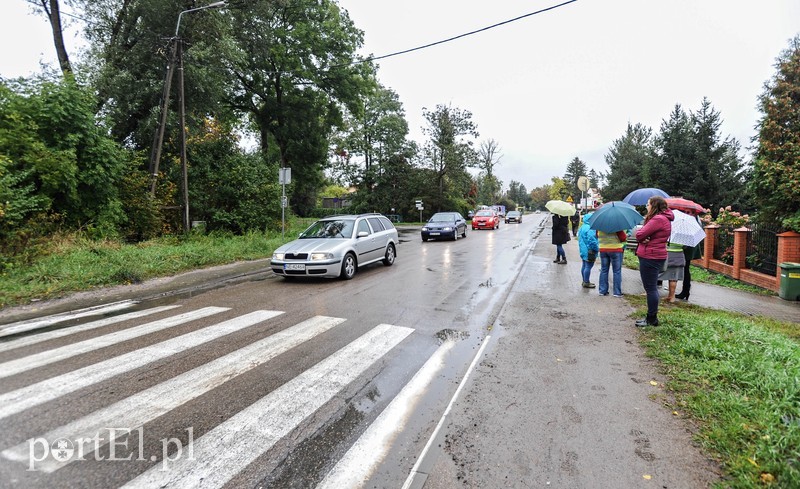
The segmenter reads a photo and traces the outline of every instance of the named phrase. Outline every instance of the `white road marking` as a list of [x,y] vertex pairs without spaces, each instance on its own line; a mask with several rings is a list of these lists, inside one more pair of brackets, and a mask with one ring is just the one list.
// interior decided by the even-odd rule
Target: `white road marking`
[[317,487],[319,489],[357,488],[363,485],[380,462],[384,459],[392,442],[402,430],[416,404],[437,373],[442,369],[444,357],[454,345],[451,340],[442,345],[420,369],[348,451]]
[[132,301],[122,301],[101,306],[96,306],[72,311],[65,313],[52,315],[40,318],[12,323],[0,326],[0,337],[6,336],[35,329],[41,328],[72,319],[111,312],[127,308],[134,306],[138,302]]
[[482,357],[483,353],[489,342],[491,335],[487,335],[466,372],[432,434],[419,456],[404,484],[401,489],[407,489],[411,487],[415,478],[421,473],[426,478],[426,474],[419,472],[420,465],[424,459],[442,427],[461,391],[466,384],[470,375],[474,369],[479,359]]
[[82,341],[2,363],[0,363],[0,378],[9,377],[36,368],[54,363],[82,354],[179,325],[204,317],[219,313],[227,310],[230,308],[207,307],[198,310],[163,319]]
[[159,463],[122,487],[162,488],[169,487],[198,487],[209,488],[222,486],[291,431],[411,333],[413,329],[382,324],[372,330],[215,428],[194,442],[192,449],[193,458],[183,457],[173,461],[165,471]]
[[[91,443],[90,449],[94,449],[114,441],[114,431],[109,432],[108,427],[121,426],[132,431],[148,422],[217,387],[229,380],[258,366],[345,321],[339,318],[317,316],[226,355],[132,396],[38,437],[50,441],[68,439],[77,447],[78,439],[96,439],[101,441]],[[27,441],[1,452],[6,459],[28,463],[30,456],[30,445]],[[37,470],[50,473],[70,463],[72,459],[61,462],[53,457],[47,457],[36,465]]]
[[255,311],[248,314],[147,347],[34,384],[0,395],[0,419],[13,415],[91,385],[195,347],[284,313],[280,311]]
[[0,344],[0,352],[6,351],[73,334],[90,330],[109,325],[133,319],[150,315],[179,307],[181,307],[176,305],[157,307],[106,318],[80,325],[25,337]]

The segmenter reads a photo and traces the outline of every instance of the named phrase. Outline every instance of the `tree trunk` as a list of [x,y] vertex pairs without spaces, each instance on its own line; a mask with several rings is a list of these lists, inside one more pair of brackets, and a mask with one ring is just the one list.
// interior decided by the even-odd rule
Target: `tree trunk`
[[58,0],[39,0],[39,3],[46,14],[50,23],[55,47],[61,71],[65,78],[72,76],[72,72],[71,65],[67,51],[64,43],[62,26],[60,16],[60,6]]

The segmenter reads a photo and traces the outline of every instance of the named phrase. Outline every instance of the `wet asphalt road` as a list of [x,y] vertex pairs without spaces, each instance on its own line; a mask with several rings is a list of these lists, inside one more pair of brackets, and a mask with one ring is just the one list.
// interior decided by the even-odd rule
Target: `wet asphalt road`
[[[0,485],[7,487],[115,487],[153,475],[142,486],[186,487],[202,480],[205,486],[315,487],[355,445],[369,455],[340,468],[368,479],[364,487],[400,487],[404,483],[502,307],[546,215],[530,213],[522,224],[501,225],[499,230],[469,231],[466,240],[421,242],[418,232],[402,232],[397,261],[391,268],[378,264],[361,269],[353,280],[285,280],[272,276],[182,297],[173,296],[138,307],[179,306],[155,314],[14,348],[14,341],[35,337],[39,331],[0,343],[0,376],[4,365],[18,369],[0,379],[0,401],[9,408],[0,412]],[[132,432],[48,474],[38,469],[25,449],[55,446],[63,427],[88,419],[101,420],[97,432]],[[270,355],[256,354],[241,360],[240,352],[321,317],[336,319],[307,340]],[[129,333],[163,319],[212,307],[208,316],[138,334]],[[205,370],[216,364],[247,364],[241,371],[217,373],[219,380]],[[358,346],[360,337],[382,327],[363,349],[337,351]],[[33,453],[43,467],[58,457],[53,453]],[[238,322],[261,311],[270,311],[267,316],[239,326]],[[195,343],[193,338],[217,331],[221,324],[230,329]],[[168,471],[160,470],[165,455],[178,460]],[[105,418],[97,418],[98,409],[119,409]],[[215,468],[204,460],[225,460],[223,468]],[[317,369],[316,380],[306,380],[303,373]],[[146,417],[138,403],[156,408]],[[90,382],[80,383],[99,372],[108,374]],[[90,318],[68,325],[73,328],[98,318]],[[101,343],[115,334],[129,336]],[[142,393],[159,393],[145,402]],[[187,381],[197,372],[198,386]],[[379,418],[382,411],[393,417],[387,421]]]

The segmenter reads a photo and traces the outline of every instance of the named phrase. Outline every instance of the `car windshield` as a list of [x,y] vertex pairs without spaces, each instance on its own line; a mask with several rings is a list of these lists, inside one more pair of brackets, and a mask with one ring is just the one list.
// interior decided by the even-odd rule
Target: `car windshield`
[[455,221],[455,215],[451,213],[437,213],[430,218],[429,222],[451,222]]
[[481,216],[490,217],[494,215],[494,213],[493,211],[483,210],[482,211],[478,211],[476,214],[476,216]]
[[351,238],[354,226],[354,220],[336,219],[337,220],[322,220],[316,222],[300,234],[300,239],[325,238]]
[[521,214],[517,211],[510,211],[508,214],[509,217],[512,217],[520,215]]

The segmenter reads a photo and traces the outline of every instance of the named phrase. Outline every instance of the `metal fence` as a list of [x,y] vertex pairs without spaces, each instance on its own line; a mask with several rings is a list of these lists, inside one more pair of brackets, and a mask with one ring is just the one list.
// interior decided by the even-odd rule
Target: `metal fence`
[[775,228],[753,224],[747,224],[750,229],[746,251],[746,259],[747,267],[754,271],[770,275],[775,276],[777,272],[777,256],[778,240],[777,235],[780,231]]

